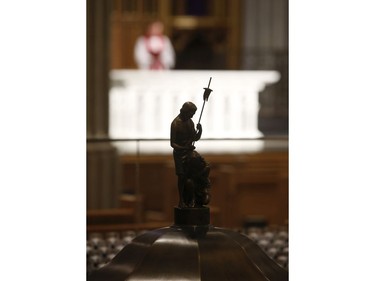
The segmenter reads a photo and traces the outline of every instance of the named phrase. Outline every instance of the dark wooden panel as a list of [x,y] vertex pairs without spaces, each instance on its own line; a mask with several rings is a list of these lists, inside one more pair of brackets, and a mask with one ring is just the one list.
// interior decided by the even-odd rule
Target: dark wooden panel
[[[248,216],[263,216],[270,224],[284,224],[288,219],[288,151],[281,152],[269,152],[241,155],[210,155],[204,156],[211,166],[210,180],[212,185],[211,190],[212,199],[210,205],[215,211],[215,222],[217,226],[234,227],[241,227]],[[143,203],[142,208],[145,221],[152,220],[173,220],[173,207],[178,203],[177,178],[175,174],[173,161],[170,155],[151,155],[147,156],[127,156],[122,158],[123,176],[123,191],[130,193],[136,193],[137,183],[141,194]],[[137,172],[140,177],[137,179]]]

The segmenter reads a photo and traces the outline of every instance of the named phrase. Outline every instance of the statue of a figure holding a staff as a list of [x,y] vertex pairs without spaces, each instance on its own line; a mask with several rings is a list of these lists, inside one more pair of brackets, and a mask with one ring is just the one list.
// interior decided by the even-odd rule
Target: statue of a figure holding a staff
[[200,207],[209,203],[210,197],[209,191],[210,183],[208,177],[210,169],[209,166],[204,159],[195,149],[194,143],[200,139],[202,134],[202,126],[200,122],[205,102],[208,100],[209,95],[212,90],[209,87],[211,81],[211,77],[209,84],[204,93],[204,102],[199,120],[196,130],[192,118],[196,112],[197,108],[193,102],[185,102],[180,110],[180,114],[172,121],[171,126],[170,144],[173,148],[173,154],[175,165],[176,174],[178,178],[179,204],[179,208],[194,207]]

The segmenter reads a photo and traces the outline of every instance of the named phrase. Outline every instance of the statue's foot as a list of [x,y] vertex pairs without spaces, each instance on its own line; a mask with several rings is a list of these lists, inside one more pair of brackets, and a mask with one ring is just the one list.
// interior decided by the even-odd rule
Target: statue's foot
[[192,208],[195,207],[195,201],[193,200],[189,203],[188,207]]
[[187,208],[188,206],[183,202],[179,202],[179,208]]

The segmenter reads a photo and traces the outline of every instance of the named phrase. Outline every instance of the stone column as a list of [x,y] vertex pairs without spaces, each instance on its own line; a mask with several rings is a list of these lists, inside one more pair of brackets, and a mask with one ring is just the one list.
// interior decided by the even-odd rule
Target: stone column
[[242,41],[243,50],[242,59],[242,69],[251,70],[277,70],[281,75],[280,81],[276,84],[266,88],[259,96],[259,100],[260,106],[258,128],[264,134],[288,134],[288,38],[288,0],[245,0],[243,8]]
[[[86,110],[87,118],[87,138],[108,138],[109,117],[109,99],[108,95],[109,91],[109,45],[110,23],[111,1],[95,0],[87,0],[87,36],[86,40],[87,46],[87,106]],[[119,172],[120,170],[119,158],[116,149],[109,143],[105,142],[97,143],[87,142],[87,209],[97,209],[118,207],[120,198]]]

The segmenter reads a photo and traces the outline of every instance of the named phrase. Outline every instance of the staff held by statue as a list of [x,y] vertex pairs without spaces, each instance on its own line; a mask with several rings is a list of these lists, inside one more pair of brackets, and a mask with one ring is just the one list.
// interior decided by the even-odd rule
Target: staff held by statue
[[209,88],[210,87],[210,83],[211,83],[212,78],[211,76],[209,80],[208,87],[206,88],[204,88],[205,92],[204,90],[203,98],[204,102],[202,108],[199,119],[198,124],[200,124],[200,122],[204,108],[206,101],[208,101],[209,96],[213,90]]

